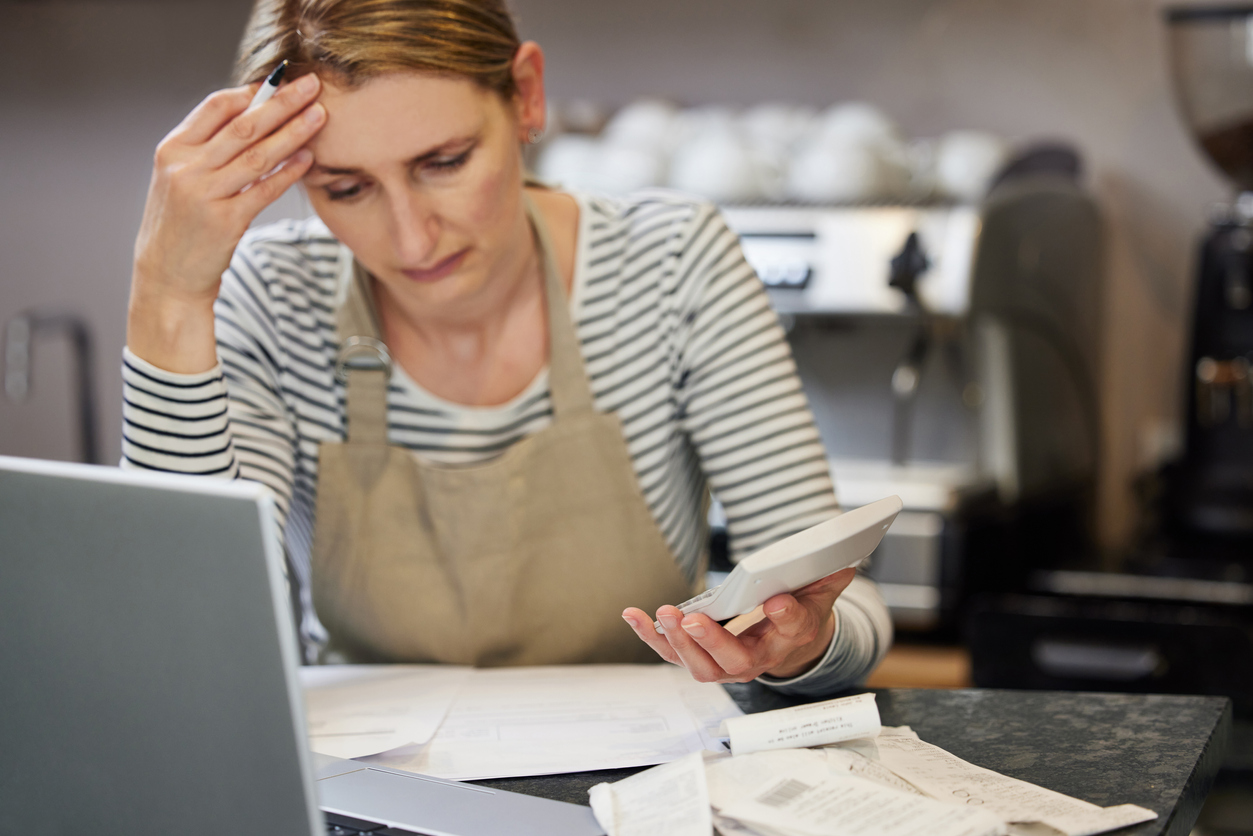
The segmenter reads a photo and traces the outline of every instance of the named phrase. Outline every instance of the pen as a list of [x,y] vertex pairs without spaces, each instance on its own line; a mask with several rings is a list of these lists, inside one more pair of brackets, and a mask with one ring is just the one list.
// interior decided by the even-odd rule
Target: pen
[[251,110],[263,104],[271,98],[277,91],[280,83],[289,63],[288,59],[284,59],[269,75],[253,97],[247,109]]

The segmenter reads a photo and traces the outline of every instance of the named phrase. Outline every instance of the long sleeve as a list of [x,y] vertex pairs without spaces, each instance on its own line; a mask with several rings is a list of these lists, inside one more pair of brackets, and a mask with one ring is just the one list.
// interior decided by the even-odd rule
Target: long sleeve
[[[712,206],[705,205],[692,221],[693,230],[679,269],[689,273],[678,285],[688,293],[678,385],[682,418],[710,488],[725,508],[731,555],[734,560],[839,513],[826,456],[796,370],[786,338],[759,279],[743,257],[736,238]],[[812,670],[785,682],[762,676],[762,681],[785,692],[799,694],[829,693],[858,683],[881,661],[893,638],[888,610],[872,580],[859,576],[836,602],[836,632],[826,654]]]
[[204,374],[184,375],[161,370],[125,349],[123,360],[123,466],[209,476],[250,479],[267,485],[274,492],[281,526],[285,523],[292,496],[295,428],[280,394],[280,365],[284,356],[274,326],[274,315],[263,300],[265,285],[255,261],[257,256],[242,246],[236,253],[224,279],[214,313],[219,365]]

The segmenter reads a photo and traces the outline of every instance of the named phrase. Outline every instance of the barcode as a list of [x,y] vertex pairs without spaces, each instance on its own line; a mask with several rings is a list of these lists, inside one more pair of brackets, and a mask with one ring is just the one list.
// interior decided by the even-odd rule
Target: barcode
[[758,802],[764,805],[774,807],[781,807],[812,787],[796,779],[787,779],[768,793],[758,798]]

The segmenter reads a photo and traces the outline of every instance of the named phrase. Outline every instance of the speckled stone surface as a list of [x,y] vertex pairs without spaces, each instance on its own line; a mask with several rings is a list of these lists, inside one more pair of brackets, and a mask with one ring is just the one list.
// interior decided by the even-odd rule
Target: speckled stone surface
[[[1120,836],[1188,836],[1221,763],[1231,720],[1229,703],[1225,698],[969,689],[956,691],[890,689],[875,692],[884,725],[909,725],[925,740],[980,766],[1104,806],[1131,802],[1159,812],[1158,820],[1119,831]],[[639,770],[623,769],[565,775],[479,781],[483,785],[586,805],[588,788],[602,781],[616,781]],[[741,708],[752,713],[798,703],[755,684],[727,688]]]

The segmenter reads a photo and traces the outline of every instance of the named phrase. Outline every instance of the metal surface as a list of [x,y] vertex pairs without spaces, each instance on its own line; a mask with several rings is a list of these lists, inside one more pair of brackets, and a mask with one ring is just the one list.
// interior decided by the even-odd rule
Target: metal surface
[[355,764],[357,769],[318,780],[318,793],[324,810],[433,836],[495,836],[507,831],[512,836],[603,836],[604,832],[587,805],[578,805],[387,769]]
[[260,485],[131,472],[80,465],[0,458],[0,665],[5,680],[0,697],[0,833],[215,834],[243,827],[251,832],[308,836],[319,821],[310,788],[302,704],[295,678],[295,642],[286,606],[279,547],[267,492]]

